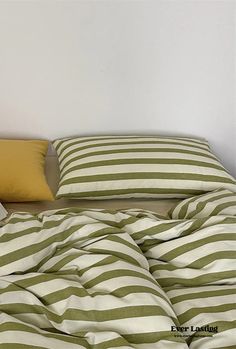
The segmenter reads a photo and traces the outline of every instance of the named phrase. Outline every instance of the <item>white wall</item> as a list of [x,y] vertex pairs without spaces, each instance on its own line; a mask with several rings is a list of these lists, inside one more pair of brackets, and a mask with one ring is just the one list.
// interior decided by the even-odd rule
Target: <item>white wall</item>
[[235,2],[224,0],[220,1],[162,0],[124,1],[120,0],[94,1],[0,1],[0,137],[35,137],[52,139],[60,136],[111,133],[144,133],[193,135],[207,138],[226,166],[236,175],[236,161],[235,56]]

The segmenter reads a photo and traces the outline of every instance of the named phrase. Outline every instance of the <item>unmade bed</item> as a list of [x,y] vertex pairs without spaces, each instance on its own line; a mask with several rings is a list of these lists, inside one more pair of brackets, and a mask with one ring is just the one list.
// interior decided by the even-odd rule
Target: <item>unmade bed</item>
[[[98,349],[114,348],[161,349],[236,349],[236,197],[232,176],[225,179],[226,186],[219,185],[201,194],[191,195],[173,198],[127,198],[99,200],[71,199],[65,195],[74,195],[72,190],[56,201],[4,203],[9,215],[0,224],[0,349],[55,349],[75,349],[79,348]],[[50,156],[47,160],[47,177],[53,194],[58,190],[59,170],[56,157]],[[60,181],[61,189],[67,182],[77,187],[75,176]],[[217,174],[211,174],[211,180],[218,181]],[[181,190],[184,194],[188,185],[186,181]],[[197,148],[205,146],[196,143]],[[73,165],[73,171],[79,168]],[[70,169],[63,170],[71,174]],[[209,183],[209,172],[206,176]],[[68,152],[73,153],[68,146]]]

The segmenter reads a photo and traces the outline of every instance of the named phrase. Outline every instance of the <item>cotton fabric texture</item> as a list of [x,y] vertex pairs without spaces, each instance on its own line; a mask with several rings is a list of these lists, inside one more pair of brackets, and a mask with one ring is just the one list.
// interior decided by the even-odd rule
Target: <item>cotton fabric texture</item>
[[47,184],[44,172],[45,157],[48,146],[48,141],[42,140],[10,140],[2,139],[0,142],[0,161],[1,165],[0,178],[0,201],[5,202],[43,201],[44,200],[53,200],[53,196]]
[[218,215],[229,215],[236,216],[236,193],[231,192],[225,189],[220,189],[215,191],[184,200],[171,209],[169,213],[170,217],[174,219],[182,219],[201,218]]
[[[160,218],[156,213],[139,209],[133,209],[116,211],[73,208],[45,211],[38,214],[18,212],[11,215],[0,229],[1,242],[0,257],[0,339],[1,347],[15,349],[23,348],[62,349],[106,349],[110,348],[145,349],[216,349],[236,348],[236,315],[235,308],[236,286],[236,217],[220,215],[188,220],[173,220]],[[181,327],[187,330],[181,331]]]
[[94,136],[92,137],[83,137],[60,139],[53,142],[55,148],[58,155],[60,170],[60,180],[57,198],[107,199],[118,198],[184,198],[223,188],[236,192],[236,181],[225,169],[210,149],[207,141],[191,138],[176,137],[138,136]]

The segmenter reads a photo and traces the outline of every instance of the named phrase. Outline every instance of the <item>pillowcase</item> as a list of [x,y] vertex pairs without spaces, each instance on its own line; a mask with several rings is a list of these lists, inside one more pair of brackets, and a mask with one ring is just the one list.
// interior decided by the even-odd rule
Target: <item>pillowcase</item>
[[60,171],[60,180],[57,198],[65,197],[70,198],[96,199],[129,198],[183,198],[214,190],[221,187],[236,191],[236,181],[224,168],[210,150],[208,143],[203,140],[179,137],[115,136],[95,136],[93,137],[84,137],[60,139],[53,142],[58,155]]
[[44,173],[45,156],[48,148],[48,142],[43,140],[8,140],[2,139],[0,142],[0,161],[1,165],[0,178],[0,201],[7,202],[53,200],[53,196],[47,184]]
[[236,193],[231,192],[225,189],[221,189],[202,195],[187,199],[179,203],[177,206],[170,210],[169,215],[172,219],[184,219],[201,218],[218,215],[231,215],[236,216]]

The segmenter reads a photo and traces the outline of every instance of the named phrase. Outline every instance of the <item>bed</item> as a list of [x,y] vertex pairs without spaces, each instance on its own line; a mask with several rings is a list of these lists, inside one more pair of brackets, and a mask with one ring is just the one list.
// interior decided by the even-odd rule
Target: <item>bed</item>
[[[219,187],[208,192],[185,198],[145,198],[93,200],[71,199],[66,197],[50,202],[5,203],[9,217],[1,223],[0,232],[1,255],[0,262],[0,349],[37,348],[84,348],[103,349],[107,348],[208,349],[234,349],[236,345],[236,194],[228,188]],[[54,194],[57,190],[59,181],[59,170],[57,156],[48,156],[46,162],[47,179]]]

